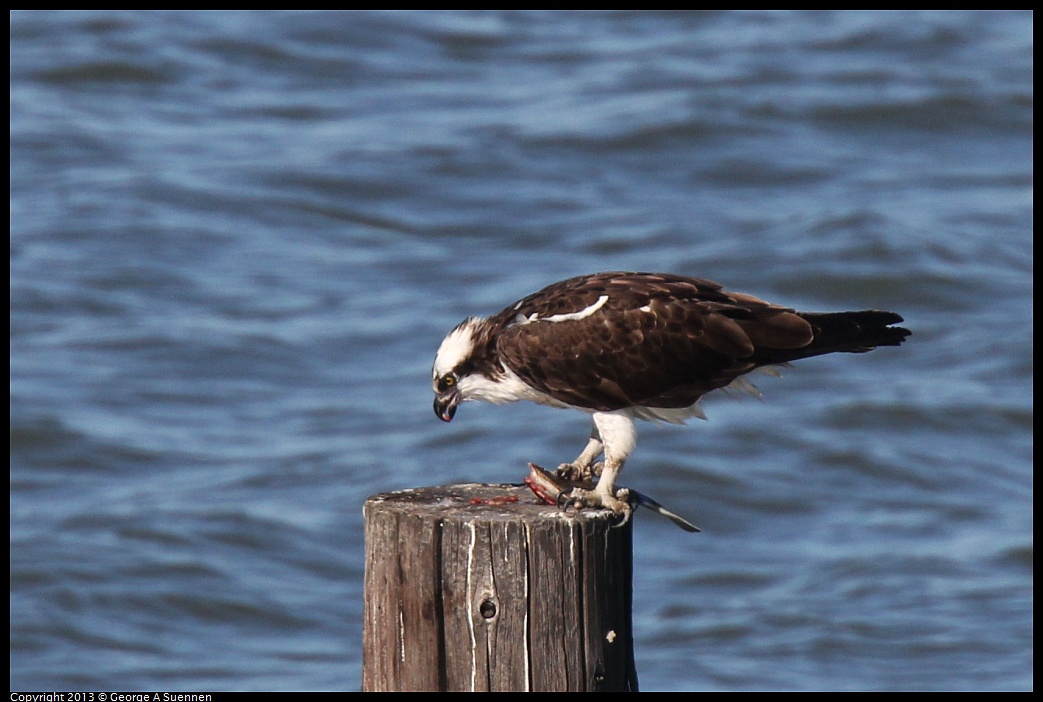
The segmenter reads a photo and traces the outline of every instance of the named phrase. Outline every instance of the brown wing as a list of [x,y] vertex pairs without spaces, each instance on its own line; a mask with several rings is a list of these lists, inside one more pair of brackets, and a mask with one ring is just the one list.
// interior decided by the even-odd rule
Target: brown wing
[[[638,405],[669,408],[690,406],[705,393],[724,386],[761,364],[757,350],[771,350],[773,363],[783,355],[792,355],[813,341],[812,326],[797,313],[750,296],[726,293],[712,281],[661,274],[629,273],[601,273],[559,282],[510,306],[494,318],[503,330],[496,348],[502,360],[525,381],[562,402],[603,411]],[[596,304],[602,296],[608,297],[596,311],[580,319],[546,321],[549,317],[575,314]]]

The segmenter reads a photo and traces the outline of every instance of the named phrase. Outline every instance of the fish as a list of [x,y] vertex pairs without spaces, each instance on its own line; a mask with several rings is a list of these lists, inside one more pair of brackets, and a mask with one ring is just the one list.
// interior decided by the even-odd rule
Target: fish
[[[564,507],[568,505],[567,498],[569,491],[577,487],[587,489],[593,485],[593,481],[576,481],[565,479],[531,462],[529,464],[530,471],[524,481],[538,498],[549,504]],[[702,530],[682,517],[664,507],[661,503],[638,491],[629,488],[628,493],[629,499],[638,506],[648,509],[668,519],[683,530],[693,534]]]

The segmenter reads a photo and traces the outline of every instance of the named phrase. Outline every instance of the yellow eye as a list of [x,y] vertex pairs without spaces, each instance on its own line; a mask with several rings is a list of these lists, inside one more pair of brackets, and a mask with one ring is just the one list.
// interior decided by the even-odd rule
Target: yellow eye
[[439,383],[440,389],[444,391],[454,387],[457,381],[456,375],[451,373],[442,377]]

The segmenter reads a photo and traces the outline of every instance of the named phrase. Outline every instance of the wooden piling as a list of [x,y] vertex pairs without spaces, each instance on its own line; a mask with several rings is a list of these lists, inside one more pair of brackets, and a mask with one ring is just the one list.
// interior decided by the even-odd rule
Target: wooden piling
[[637,691],[631,624],[632,582],[632,523],[613,528],[613,517],[606,511],[564,512],[537,500],[526,486],[465,484],[409,490],[372,496],[365,504],[366,544],[363,649],[363,690],[376,691]]

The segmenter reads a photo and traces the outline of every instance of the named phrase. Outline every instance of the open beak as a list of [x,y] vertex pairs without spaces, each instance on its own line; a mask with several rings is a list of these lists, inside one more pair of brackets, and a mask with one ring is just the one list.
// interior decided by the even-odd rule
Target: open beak
[[460,400],[459,393],[452,392],[445,395],[436,395],[433,406],[436,416],[443,421],[450,422],[453,418]]

